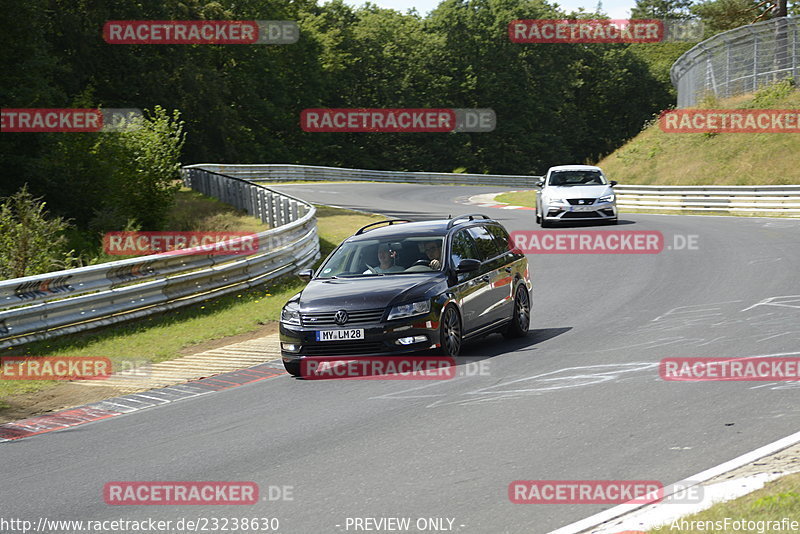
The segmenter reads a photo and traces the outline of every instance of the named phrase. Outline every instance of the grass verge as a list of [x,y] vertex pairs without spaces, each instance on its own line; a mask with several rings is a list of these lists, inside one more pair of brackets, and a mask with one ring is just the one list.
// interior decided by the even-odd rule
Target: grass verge
[[[122,361],[145,360],[155,363],[179,357],[194,345],[231,336],[257,331],[268,323],[278,320],[282,305],[305,285],[297,277],[290,276],[263,286],[213,299],[161,314],[109,328],[42,341],[3,351],[2,356],[27,356],[108,357],[116,367]],[[383,219],[383,217],[317,205],[318,230],[323,258],[339,243],[363,225]],[[55,381],[14,381],[0,380],[0,413],[10,405],[3,400],[10,396],[39,391],[57,384]]]
[[[788,528],[786,524],[776,526],[773,522],[780,523],[784,518],[800,522],[800,473],[795,473],[767,483],[764,488],[728,502],[719,503],[704,511],[684,517],[680,519],[649,531],[652,534],[664,534],[665,532],[687,534],[714,532],[768,532],[772,534],[788,534],[799,530]],[[730,523],[739,520],[755,523],[745,528],[734,529]],[[726,530],[725,519],[729,521]]]
[[[634,138],[597,163],[609,177],[625,185],[788,185],[800,183],[797,170],[800,163],[800,136],[796,133],[664,133],[655,121]],[[724,99],[708,98],[697,107],[708,109],[800,109],[800,89],[787,80],[761,89],[755,93]]]

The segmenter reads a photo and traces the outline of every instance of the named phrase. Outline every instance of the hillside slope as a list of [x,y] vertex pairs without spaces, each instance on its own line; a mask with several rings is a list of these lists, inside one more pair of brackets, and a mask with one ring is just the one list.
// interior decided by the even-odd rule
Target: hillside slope
[[[769,185],[800,184],[800,133],[726,133],[708,134],[664,133],[655,121],[634,138],[598,163],[610,178],[626,184],[681,185]],[[710,109],[800,109],[800,89],[787,81],[760,89],[757,93],[722,100],[706,99],[700,107]]]

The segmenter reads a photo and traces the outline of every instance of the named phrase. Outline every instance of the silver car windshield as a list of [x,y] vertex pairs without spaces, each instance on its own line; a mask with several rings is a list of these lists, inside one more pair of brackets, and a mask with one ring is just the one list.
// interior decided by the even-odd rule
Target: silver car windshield
[[319,271],[318,278],[335,278],[396,275],[412,273],[437,272],[441,270],[443,263],[442,259],[443,237],[419,236],[403,236],[402,238],[380,239],[360,239],[342,244],[324,264]]
[[551,173],[549,180],[548,185],[555,186],[588,185],[607,185],[607,181],[601,172],[590,170],[566,170],[564,171],[555,171]]

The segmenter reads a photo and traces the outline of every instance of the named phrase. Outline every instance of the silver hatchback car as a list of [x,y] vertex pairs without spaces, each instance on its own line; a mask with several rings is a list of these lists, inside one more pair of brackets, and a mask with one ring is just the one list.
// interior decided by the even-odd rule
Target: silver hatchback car
[[616,224],[618,220],[615,194],[612,188],[617,182],[607,180],[603,172],[599,167],[584,165],[564,165],[550,168],[543,180],[537,183],[538,189],[536,193],[537,202],[536,215],[536,222],[545,228],[556,222],[580,221],[587,220],[605,221],[611,224]]

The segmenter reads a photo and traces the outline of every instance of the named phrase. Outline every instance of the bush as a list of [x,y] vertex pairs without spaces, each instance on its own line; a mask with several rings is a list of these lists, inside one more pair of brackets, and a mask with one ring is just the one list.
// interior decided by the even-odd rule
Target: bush
[[113,161],[111,189],[108,193],[112,204],[108,209],[119,214],[126,224],[134,220],[145,230],[162,230],[175,196],[180,187],[180,153],[184,143],[183,122],[179,120],[180,114],[174,110],[171,118],[163,108],[156,106],[146,119],[132,120],[131,128],[118,134],[109,134],[101,137],[98,152],[107,161]]
[[40,198],[34,198],[28,190],[26,184],[16,193],[4,199],[0,207],[0,275],[3,279],[24,277],[72,267],[75,261],[72,250],[66,250],[66,238],[63,232],[69,228],[68,222],[59,217],[51,218],[45,210],[46,203]]

